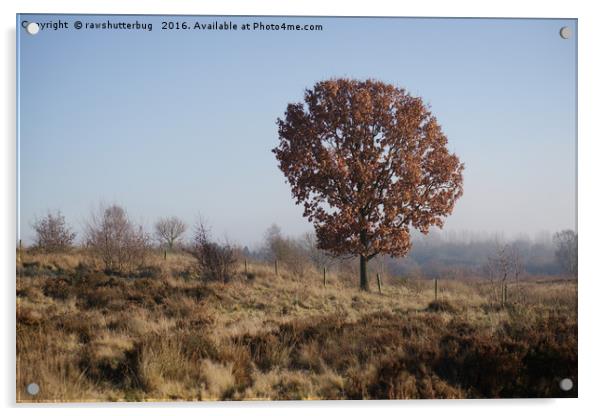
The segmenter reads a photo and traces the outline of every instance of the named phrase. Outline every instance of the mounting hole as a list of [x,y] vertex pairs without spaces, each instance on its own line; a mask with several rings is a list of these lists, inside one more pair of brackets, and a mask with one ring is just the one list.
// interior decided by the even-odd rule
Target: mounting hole
[[573,384],[572,380],[568,378],[565,378],[561,380],[559,384],[561,390],[566,391],[568,391],[572,390],[573,386]]
[[559,33],[562,39],[569,39],[571,36],[571,30],[570,28],[565,26],[560,29]]
[[31,35],[35,35],[39,32],[40,28],[38,24],[34,22],[31,22],[26,25],[26,31]]
[[31,383],[29,384],[28,384],[26,389],[28,394],[34,396],[38,394],[40,390],[39,385],[36,383]]

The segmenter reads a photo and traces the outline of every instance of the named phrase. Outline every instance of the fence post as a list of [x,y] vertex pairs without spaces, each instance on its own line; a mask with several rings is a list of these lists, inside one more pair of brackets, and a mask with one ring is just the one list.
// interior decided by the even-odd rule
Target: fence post
[[278,262],[276,259],[274,263],[275,267],[275,274],[278,275]]
[[323,286],[326,287],[326,267],[324,267],[323,270]]
[[245,274],[248,274],[248,270],[247,259],[244,260]]
[[502,282],[501,289],[501,307],[504,308],[505,306],[505,296],[504,292],[505,290],[505,284],[506,283]]
[[168,250],[164,249],[164,260],[166,260],[167,256],[167,251]]
[[381,274],[377,273],[377,279],[379,294],[383,295],[382,294],[381,285],[381,280],[380,275]]
[[19,239],[18,250],[17,261],[20,262],[22,261],[22,241],[23,240]]
[[438,279],[435,279],[435,283],[434,287],[435,291],[435,301],[437,301],[438,297]]

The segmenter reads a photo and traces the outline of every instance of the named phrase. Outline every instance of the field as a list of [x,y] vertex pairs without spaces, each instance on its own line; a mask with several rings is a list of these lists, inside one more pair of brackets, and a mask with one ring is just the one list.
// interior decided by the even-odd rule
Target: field
[[[433,280],[385,277],[381,295],[372,277],[370,294],[357,289],[357,276],[329,273],[325,287],[320,271],[308,269],[301,276],[281,266],[276,274],[273,265],[260,263],[239,264],[231,283],[201,282],[192,275],[194,259],[184,254],[154,255],[150,265],[135,276],[108,276],[80,251],[65,254],[45,255],[26,251],[17,265],[17,401],[98,401],[371,399],[531,397],[577,397],[577,289],[575,281],[532,280],[508,286],[508,304],[500,306],[498,287],[485,280],[462,281],[439,279],[438,301],[434,300]],[[565,393],[558,386],[562,378],[571,378],[576,386]],[[34,382],[41,386],[38,396],[27,395],[25,386]]]

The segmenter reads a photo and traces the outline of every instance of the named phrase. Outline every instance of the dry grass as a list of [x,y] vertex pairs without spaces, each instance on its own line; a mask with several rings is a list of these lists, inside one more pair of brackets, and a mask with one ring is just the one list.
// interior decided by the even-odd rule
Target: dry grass
[[[25,253],[17,268],[17,400],[26,401],[340,399],[470,398],[489,397],[575,397],[578,391],[562,392],[557,385],[565,376],[577,381],[576,282],[531,282],[509,286],[509,306],[500,308],[488,282],[439,281],[440,292],[436,303],[431,281],[407,280],[384,285],[383,292],[360,293],[352,276],[328,276],[328,285],[323,287],[321,274],[307,269],[301,277],[280,268],[278,277],[268,264],[250,264],[249,276],[240,268],[230,284],[198,282],[192,273],[194,259],[182,254],[169,254],[166,261],[158,253],[144,270],[130,277],[107,276],[82,252],[52,255]],[[42,390],[32,398],[24,391],[29,382],[37,382]]]

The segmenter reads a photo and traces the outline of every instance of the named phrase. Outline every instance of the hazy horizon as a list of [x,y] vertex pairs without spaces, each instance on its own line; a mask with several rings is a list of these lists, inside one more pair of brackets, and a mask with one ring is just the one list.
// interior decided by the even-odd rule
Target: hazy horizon
[[[297,235],[313,229],[294,202],[271,150],[278,142],[276,119],[282,116],[288,103],[302,100],[304,90],[318,81],[334,77],[375,78],[407,89],[429,103],[449,140],[449,148],[465,163],[464,193],[442,231],[529,236],[576,228],[576,20],[550,19],[285,18],[194,17],[199,21],[318,23],[325,27],[321,32],[160,31],[161,16],[121,16],[118,21],[152,21],[153,31],[48,30],[33,36],[18,30],[19,140],[20,153],[19,234],[27,245],[32,241],[32,220],[59,209],[79,235],[87,217],[100,203],[124,205],[131,217],[151,231],[155,219],[175,214],[191,226],[201,214],[217,236],[249,247],[260,241],[269,225],[278,224],[286,235]],[[22,21],[107,21],[107,16],[68,16],[19,15]],[[566,41],[557,34],[561,26],[570,26],[573,36]]]

